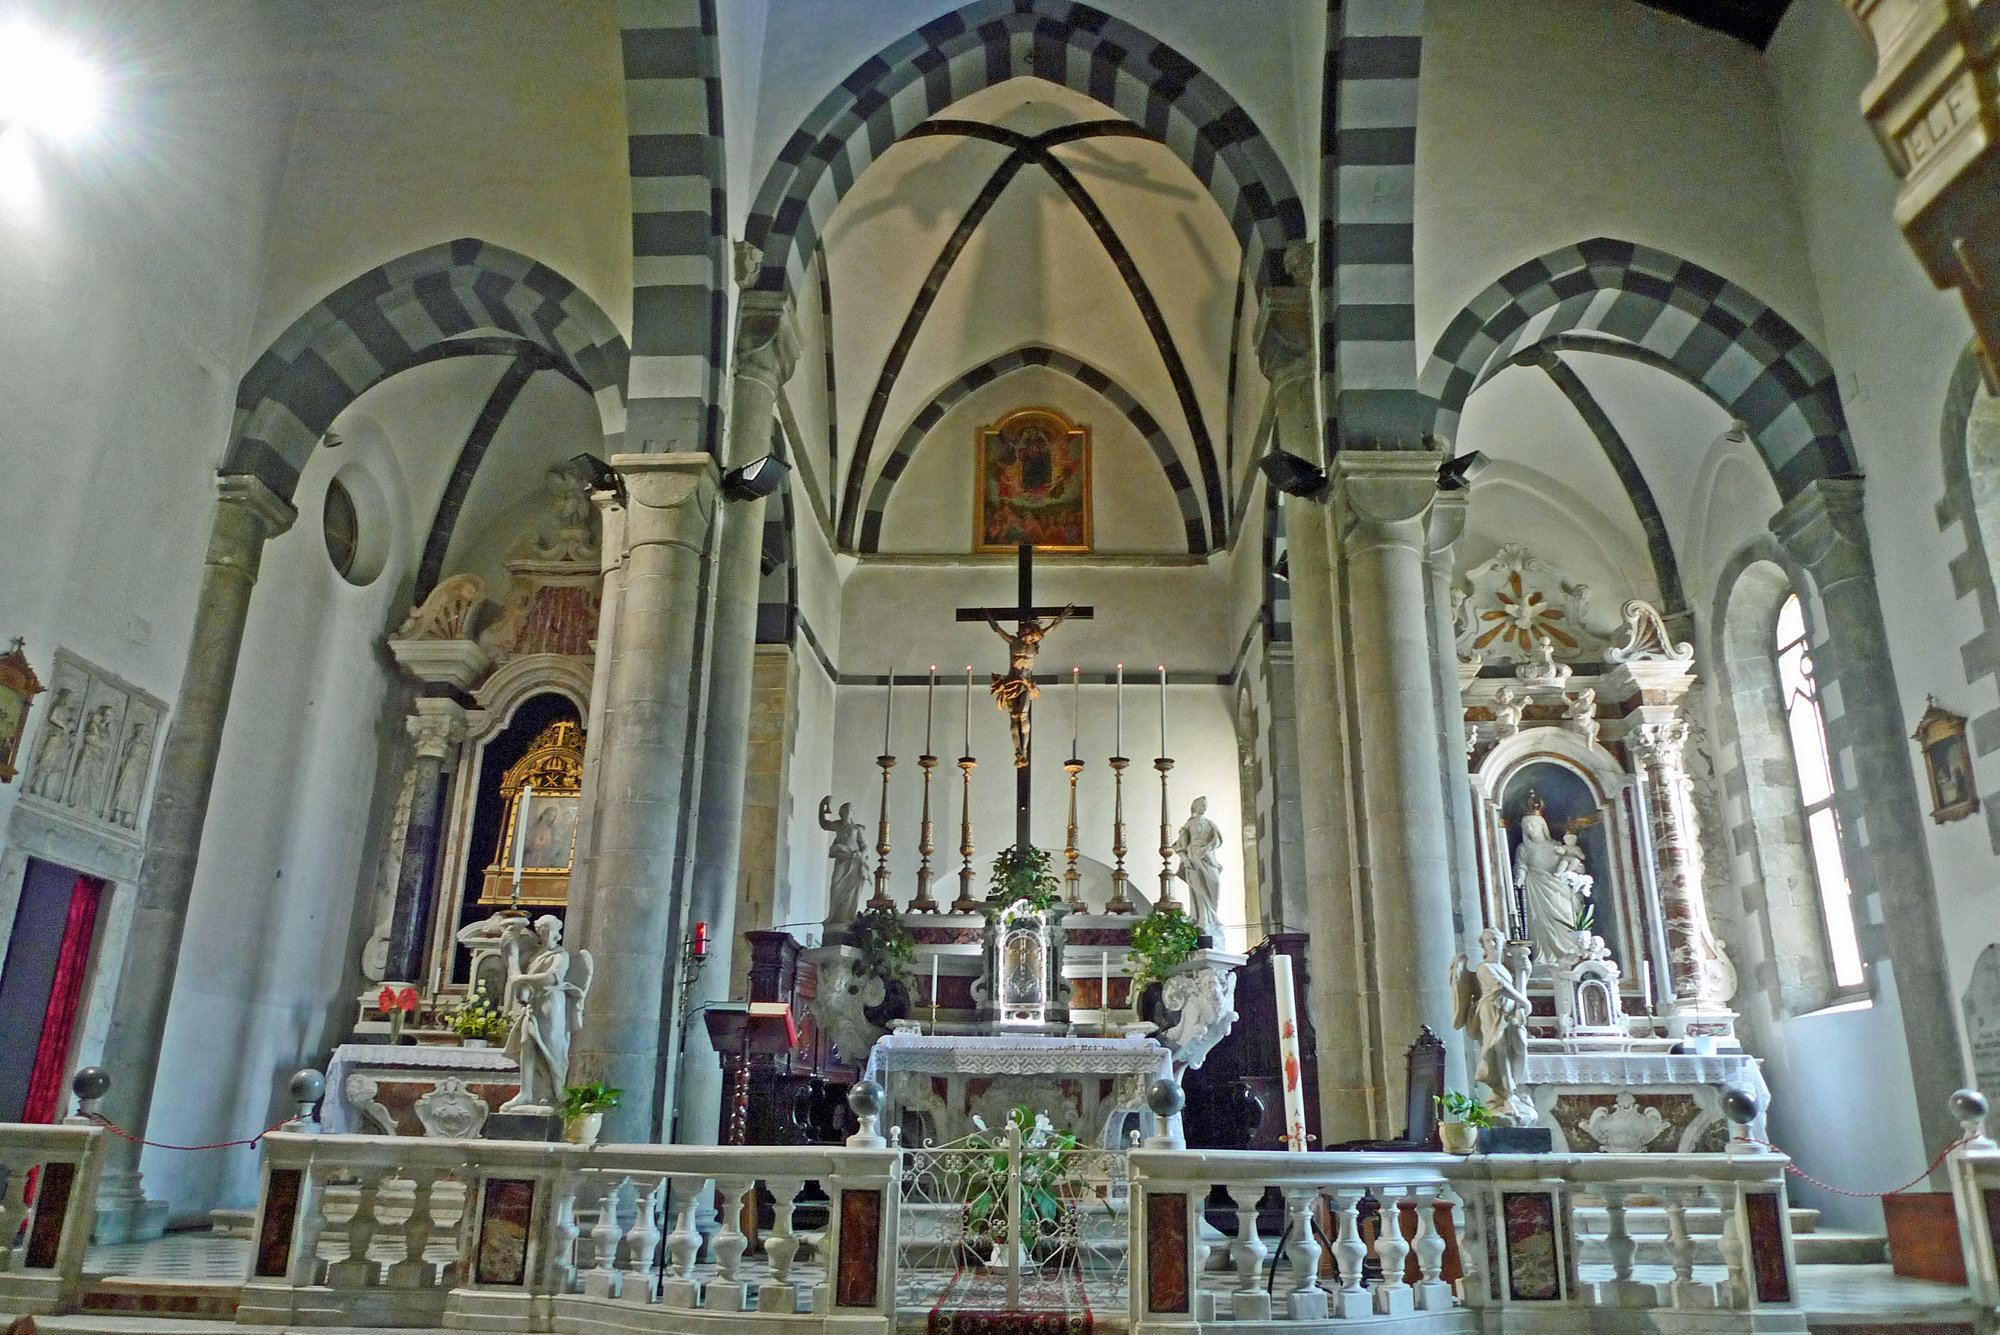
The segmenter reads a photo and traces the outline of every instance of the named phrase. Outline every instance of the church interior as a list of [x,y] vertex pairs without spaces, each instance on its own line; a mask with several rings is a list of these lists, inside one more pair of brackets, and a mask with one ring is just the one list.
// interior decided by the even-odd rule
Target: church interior
[[1444,1331],[1992,1329],[2000,1167],[1979,1091],[2000,1095],[2000,292],[2000,0],[181,0],[0,0],[0,1310],[74,1332],[244,1325],[688,1333],[753,1315],[762,1328],[945,1335],[1370,1321]]

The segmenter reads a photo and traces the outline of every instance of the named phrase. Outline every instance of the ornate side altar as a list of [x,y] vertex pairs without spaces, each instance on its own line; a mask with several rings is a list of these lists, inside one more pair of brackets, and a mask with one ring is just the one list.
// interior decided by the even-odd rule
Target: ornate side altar
[[[334,1134],[384,1134],[417,1136],[431,1134],[423,1115],[444,1099],[466,1103],[459,1113],[476,1117],[480,1123],[519,1091],[519,1065],[498,1047],[418,1046],[350,1043],[337,1046],[326,1070],[328,1094],[321,1115],[326,1132]],[[472,1110],[469,1100],[482,1104],[484,1111]]]
[[1009,1109],[1022,1104],[1049,1115],[1056,1128],[1108,1147],[1118,1142],[1130,1116],[1137,1114],[1141,1133],[1154,1135],[1157,1120],[1145,1105],[1146,1092],[1154,1080],[1171,1077],[1171,1051],[1149,1038],[1094,1039],[1002,1034],[971,1042],[949,1035],[889,1034],[874,1044],[865,1073],[885,1089],[884,1127],[906,1126],[912,1117],[921,1125],[921,1141],[953,1142],[975,1129],[975,1116],[992,1128],[1004,1125]]

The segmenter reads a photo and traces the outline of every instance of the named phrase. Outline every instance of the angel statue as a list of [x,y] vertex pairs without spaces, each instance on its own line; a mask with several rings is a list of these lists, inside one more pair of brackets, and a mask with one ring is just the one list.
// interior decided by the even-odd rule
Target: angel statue
[[1449,982],[1454,1001],[1453,1023],[1480,1047],[1475,1078],[1489,1089],[1485,1105],[1498,1125],[1532,1125],[1539,1119],[1522,1087],[1526,1074],[1526,1032],[1531,1003],[1520,983],[1501,962],[1502,933],[1490,927],[1479,934],[1483,962],[1469,968],[1466,953],[1458,953],[1450,965]]
[[[520,1092],[500,1107],[502,1112],[552,1113],[561,1102],[566,1085],[572,1036],[582,1027],[584,1003],[595,968],[589,950],[576,951],[577,979],[570,979],[572,953],[561,945],[562,921],[551,914],[536,919],[531,935],[539,947],[513,957],[501,1004],[511,1017],[504,1051],[520,1065]],[[514,919],[507,930],[511,936],[526,937],[530,932],[522,920]]]

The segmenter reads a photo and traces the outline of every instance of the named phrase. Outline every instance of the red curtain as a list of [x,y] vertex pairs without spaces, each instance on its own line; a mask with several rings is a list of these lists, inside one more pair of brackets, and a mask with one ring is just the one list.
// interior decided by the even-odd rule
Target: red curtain
[[60,1111],[70,1048],[85,987],[86,975],[104,880],[80,875],[71,892],[64,930],[44,1022],[33,1065],[22,1119],[29,1123],[54,1123]]

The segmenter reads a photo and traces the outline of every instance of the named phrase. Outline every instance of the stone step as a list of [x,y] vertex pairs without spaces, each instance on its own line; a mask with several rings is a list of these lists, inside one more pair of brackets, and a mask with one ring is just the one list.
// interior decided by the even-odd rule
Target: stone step
[[[1887,1235],[1826,1229],[1794,1235],[1795,1259],[1800,1265],[1871,1265],[1883,1263],[1887,1257]],[[1673,1257],[1664,1235],[1634,1233],[1636,1265],[1672,1265]],[[1608,1264],[1611,1258],[1601,1231],[1579,1233],[1580,1260],[1585,1264]],[[1693,1235],[1695,1264],[1720,1265],[1723,1261],[1718,1234]]]
[[214,1236],[248,1239],[255,1237],[256,1213],[254,1209],[218,1209],[210,1211],[210,1231]]
[[[1626,1231],[1633,1236],[1665,1235],[1669,1232],[1667,1214],[1661,1206],[1629,1206],[1625,1213]],[[1718,1236],[1722,1227],[1721,1211],[1717,1206],[1688,1207],[1684,1216],[1686,1228],[1693,1236]],[[1608,1213],[1601,1207],[1579,1206],[1575,1211],[1579,1232],[1602,1235],[1608,1230]],[[1794,1206],[1789,1209],[1792,1231],[1795,1237],[1816,1232],[1820,1211],[1811,1208]]]
[[235,1318],[242,1288],[241,1283],[150,1278],[136,1279],[101,1275],[88,1280],[80,1301],[81,1312],[152,1317],[178,1317],[227,1321]]

